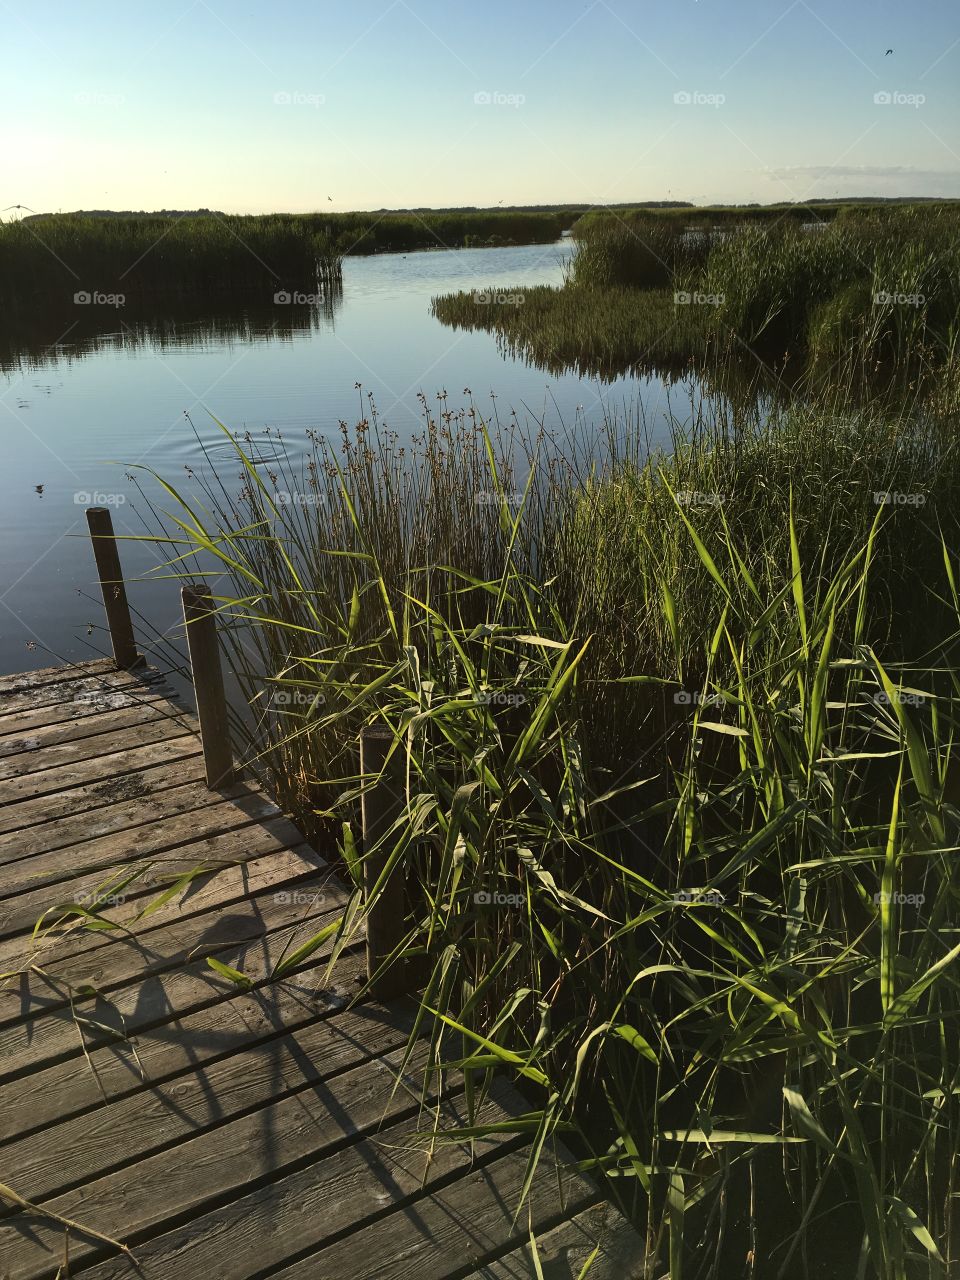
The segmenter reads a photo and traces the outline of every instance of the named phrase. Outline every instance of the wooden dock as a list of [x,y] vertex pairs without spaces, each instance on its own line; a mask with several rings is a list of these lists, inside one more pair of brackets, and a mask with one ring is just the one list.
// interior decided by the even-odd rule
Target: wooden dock
[[[527,1162],[521,1139],[512,1135],[472,1144],[429,1143],[430,1130],[468,1122],[458,1088],[422,1104],[422,1051],[399,1074],[411,1026],[412,1001],[356,1001],[367,968],[363,946],[343,954],[325,984],[329,943],[281,978],[274,977],[279,962],[343,912],[345,886],[264,793],[247,781],[209,790],[197,722],[171,700],[160,674],[101,661],[0,679],[0,1188],[0,1279],[169,1280],[343,1280],[537,1275],[529,1243],[533,1231],[547,1280],[573,1280],[599,1244],[588,1280],[621,1280],[641,1274],[642,1242],[585,1178],[543,1162],[521,1215],[513,1221]],[[528,1108],[506,1082],[492,1089],[478,1121],[504,1121]],[[92,908],[117,929],[90,931]],[[242,972],[249,985],[240,988],[226,969]]]

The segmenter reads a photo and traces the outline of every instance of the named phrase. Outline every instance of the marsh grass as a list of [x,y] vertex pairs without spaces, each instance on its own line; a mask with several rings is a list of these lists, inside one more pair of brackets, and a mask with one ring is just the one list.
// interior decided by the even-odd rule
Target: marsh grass
[[306,293],[332,289],[342,282],[342,256],[429,249],[552,243],[580,216],[581,208],[536,211],[482,210],[239,216],[209,213],[167,215],[137,214],[106,216],[75,214],[50,215],[0,223],[0,296],[6,305],[27,313],[40,301],[70,300],[80,290],[123,294],[132,300],[267,296],[284,289]]
[[[534,353],[537,364],[557,374],[574,368],[577,373],[610,378],[628,371],[645,372],[654,367],[680,377],[689,370],[691,359],[703,360],[711,347],[711,339],[694,307],[676,308],[672,291],[664,289],[637,291],[619,285],[568,285],[561,289],[539,286],[472,293],[463,292],[433,299],[432,312],[440,321],[456,329],[494,328],[504,353],[524,359]],[[515,305],[477,300],[484,297],[523,298]]]
[[6,307],[26,311],[51,302],[71,303],[76,292],[110,293],[141,301],[158,298],[256,296],[265,302],[284,288],[309,293],[338,286],[342,278],[341,256],[325,233],[319,232],[304,218],[290,215],[239,216],[229,215],[144,215],[101,217],[67,214],[0,223],[0,295]]
[[733,227],[753,225],[792,223],[800,225],[829,224],[835,220],[858,219],[865,214],[878,219],[886,217],[896,218],[901,210],[908,204],[921,209],[949,209],[957,212],[960,202],[948,200],[926,200],[914,202],[886,201],[849,201],[835,202],[815,200],[810,202],[786,202],[767,204],[688,206],[653,208],[639,206],[600,207],[585,212],[578,223],[578,231],[586,230],[593,223],[603,223],[615,220],[626,224],[655,222],[667,224],[679,224],[684,227]]
[[376,213],[357,212],[307,215],[311,226],[320,234],[328,238],[339,253],[352,256],[381,252],[409,252],[427,249],[487,247],[549,243],[557,240],[579,217],[581,208],[574,207],[532,211],[511,210],[387,211]]
[[899,395],[954,363],[960,322],[960,216],[954,204],[851,209],[811,230],[792,214],[696,226],[680,216],[684,211],[635,211],[627,217],[608,213],[585,216],[575,227],[576,250],[563,288],[504,289],[504,296],[525,296],[525,303],[513,307],[481,306],[466,292],[434,299],[434,314],[453,327],[493,329],[510,347],[548,369],[567,363],[609,377],[666,363],[694,363],[710,377],[735,351],[780,372],[790,365],[793,382],[805,377],[812,393],[835,395],[841,387],[867,401],[883,387]]
[[[751,1250],[758,1275],[945,1279],[957,1264],[958,1020],[956,673],[959,473],[950,418],[825,417],[797,408],[775,423],[708,422],[676,431],[670,452],[652,450],[640,423],[604,422],[598,434],[555,438],[439,401],[411,446],[385,430],[370,402],[337,448],[319,437],[272,472],[235,441],[244,488],[214,475],[195,499],[169,486],[172,572],[214,579],[219,619],[253,718],[247,745],[298,819],[337,840],[343,874],[361,883],[356,742],[363,724],[389,725],[405,776],[401,816],[383,841],[391,865],[403,866],[411,901],[403,952],[423,973],[420,1029],[430,1034],[436,1071],[465,1071],[472,1103],[495,1072],[511,1073],[532,1100],[524,1131],[532,1173],[558,1130],[577,1142],[583,1167],[603,1176],[649,1241],[649,1276],[727,1277]],[[875,501],[885,491],[924,494],[924,504]],[[277,504],[279,486],[303,493],[302,503]],[[348,911],[334,956],[361,918]]]

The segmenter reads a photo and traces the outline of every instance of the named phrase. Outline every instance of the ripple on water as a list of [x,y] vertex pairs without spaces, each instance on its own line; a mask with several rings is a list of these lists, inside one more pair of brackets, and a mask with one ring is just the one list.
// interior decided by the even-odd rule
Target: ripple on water
[[[286,442],[271,432],[236,432],[237,441],[249,460],[255,465],[275,465],[289,460],[292,454],[302,450],[291,450]],[[236,449],[230,441],[221,436],[215,439],[206,439],[192,444],[189,450],[190,460],[200,464],[206,461],[214,463],[228,463],[238,461]]]

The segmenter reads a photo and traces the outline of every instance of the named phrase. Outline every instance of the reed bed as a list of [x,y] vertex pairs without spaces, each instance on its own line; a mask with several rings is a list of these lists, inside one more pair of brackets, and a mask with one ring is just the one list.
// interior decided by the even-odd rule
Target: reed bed
[[467,330],[493,328],[502,352],[518,359],[533,356],[539,366],[558,374],[574,368],[579,374],[611,378],[627,372],[643,373],[653,367],[678,376],[688,372],[691,358],[703,362],[711,346],[711,338],[694,308],[677,309],[672,291],[665,289],[638,290],[616,285],[589,285],[556,289],[549,286],[505,287],[433,298],[432,312],[443,324]]
[[317,233],[328,238],[337,251],[345,255],[361,255],[380,252],[408,252],[427,249],[484,247],[552,243],[580,217],[580,207],[532,211],[482,210],[454,211],[355,212],[308,215],[309,223]]
[[267,300],[283,290],[311,294],[339,286],[342,279],[341,257],[327,236],[303,218],[287,215],[241,216],[221,215],[144,215],[102,217],[67,214],[0,223],[0,295],[6,307],[26,310],[53,303],[75,303],[75,295],[92,295],[125,300],[121,303],[101,302],[105,308],[132,300],[232,297],[242,294]]
[[[901,389],[953,361],[960,324],[960,215],[956,204],[843,208],[833,220],[812,229],[787,210],[780,219],[742,215],[739,220],[697,225],[677,210],[588,215],[575,226],[576,250],[564,287],[530,291],[529,305],[477,307],[473,295],[462,293],[434,300],[434,314],[452,326],[491,329],[545,368],[567,358],[609,375],[642,368],[660,359],[696,361],[704,368],[733,348],[752,353],[764,363],[808,374],[814,387],[861,383],[874,393],[882,379],[893,379]],[[501,296],[526,298],[524,290],[505,286]]]
[[[953,656],[959,632],[956,421],[947,396],[936,413],[827,415],[795,406],[772,420],[677,422],[670,450],[653,449],[640,421],[581,424],[559,439],[467,406],[424,405],[424,433],[406,445],[380,423],[371,400],[337,447],[318,436],[270,466],[234,440],[244,490],[210,471],[195,500],[170,484],[163,536],[176,575],[226,575],[214,598],[253,721],[247,744],[298,818],[335,841],[344,873],[360,886],[356,736],[365,723],[390,726],[405,778],[403,812],[383,845],[406,876],[411,905],[401,958],[422,976],[420,1027],[430,1032],[435,1072],[466,1070],[471,1099],[481,1098],[493,1072],[510,1072],[531,1098],[526,1133],[531,1171],[560,1131],[642,1227],[649,1246],[648,1277],[949,1277],[960,1264],[958,1201],[958,777],[953,747],[960,693]],[[361,919],[359,899],[343,919],[335,955]]]
[[959,209],[958,201],[933,199],[916,201],[886,201],[877,199],[832,201],[785,202],[763,205],[758,204],[701,206],[685,205],[657,208],[637,206],[604,207],[588,210],[578,223],[577,234],[590,233],[596,223],[604,224],[615,220],[622,223],[646,225],[653,222],[699,228],[783,223],[802,224],[828,223],[836,219],[858,218],[864,214],[878,217],[895,216],[906,206],[933,209]]

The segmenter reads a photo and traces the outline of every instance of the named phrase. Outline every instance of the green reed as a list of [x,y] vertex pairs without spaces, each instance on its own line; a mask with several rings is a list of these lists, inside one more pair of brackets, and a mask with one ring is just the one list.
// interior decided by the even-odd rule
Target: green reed
[[6,305],[27,311],[46,305],[74,305],[75,294],[119,295],[130,301],[203,297],[207,299],[245,295],[266,301],[283,290],[310,294],[340,286],[342,258],[326,234],[319,233],[305,218],[289,215],[240,216],[226,215],[141,215],[102,217],[67,214],[0,223],[0,294]]
[[955,204],[842,208],[833,220],[802,224],[795,210],[761,218],[744,209],[738,219],[698,222],[678,211],[603,212],[585,216],[575,226],[576,249],[563,288],[530,290],[504,286],[500,295],[525,299],[518,305],[477,307],[474,295],[463,293],[435,299],[434,312],[445,324],[494,330],[509,346],[549,369],[566,362],[607,375],[691,360],[707,372],[730,351],[749,354],[769,368],[807,378],[817,392],[855,386],[870,393],[891,379],[901,390],[954,360],[960,324],[960,214]]
[[[477,1101],[494,1071],[513,1074],[532,1100],[527,1133],[531,1173],[559,1130],[577,1144],[583,1166],[604,1177],[648,1238],[650,1278],[733,1275],[751,1250],[758,1275],[946,1278],[960,1261],[956,1219],[958,1114],[957,772],[953,744],[960,687],[951,655],[960,630],[957,553],[960,482],[949,397],[941,413],[900,417],[791,409],[772,422],[677,422],[669,453],[652,448],[641,422],[582,423],[561,439],[440,402],[408,445],[381,426],[371,401],[337,448],[319,437],[271,468],[235,440],[245,489],[209,476],[197,500],[169,490],[178,522],[168,554],[178,575],[227,574],[215,597],[235,669],[255,719],[247,743],[296,817],[338,845],[344,874],[360,884],[356,736],[370,722],[391,727],[406,777],[402,813],[384,840],[392,864],[403,866],[412,904],[403,951],[422,976],[420,1029],[429,1033],[435,1070],[463,1072]],[[362,918],[348,911],[338,950]]]

